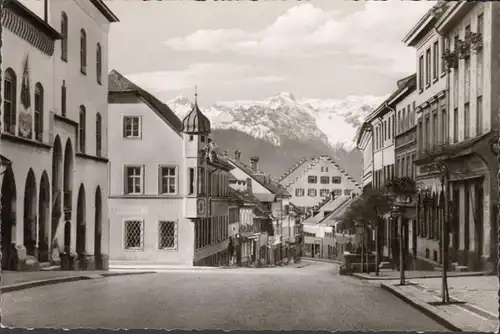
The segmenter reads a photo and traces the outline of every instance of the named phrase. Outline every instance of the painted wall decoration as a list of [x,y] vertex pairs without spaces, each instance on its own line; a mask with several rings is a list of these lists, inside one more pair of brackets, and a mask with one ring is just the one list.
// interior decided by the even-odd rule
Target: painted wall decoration
[[29,58],[27,54],[23,66],[22,82],[20,94],[19,121],[19,135],[23,137],[31,139],[33,130],[33,115],[32,111],[30,79],[29,64]]

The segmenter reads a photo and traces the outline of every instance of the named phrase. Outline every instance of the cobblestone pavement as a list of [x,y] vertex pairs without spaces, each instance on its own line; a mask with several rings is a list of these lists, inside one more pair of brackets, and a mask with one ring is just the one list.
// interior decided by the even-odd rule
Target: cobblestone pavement
[[327,263],[313,263],[303,268],[289,267],[208,271],[175,271],[146,275],[114,277],[59,284],[2,294],[2,325],[19,327],[90,328],[118,328],[245,329],[249,330],[282,329],[373,330],[399,330],[444,331],[445,328],[381,288],[352,277],[338,276],[338,265]]

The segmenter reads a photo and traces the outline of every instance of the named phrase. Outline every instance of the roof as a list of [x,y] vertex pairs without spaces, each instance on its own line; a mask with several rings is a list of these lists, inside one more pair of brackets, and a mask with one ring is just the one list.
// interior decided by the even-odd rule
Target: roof
[[438,0],[436,4],[426,12],[414,26],[410,30],[405,36],[402,42],[409,46],[415,46],[421,38],[425,36],[444,13],[450,4],[446,3],[452,1],[448,1]]
[[[290,193],[282,186],[278,183],[272,180],[268,175],[260,173],[254,170],[249,166],[246,165],[239,160],[227,158],[230,162],[241,170],[248,175],[262,186],[272,193],[273,195],[283,197],[292,197]],[[265,198],[261,196],[261,201],[269,201],[263,199]],[[272,197],[267,197],[268,200]],[[255,194],[256,196],[259,194]]]
[[207,134],[211,132],[211,126],[210,122],[206,116],[202,113],[198,106],[196,95],[195,96],[195,101],[194,105],[192,109],[184,118],[182,122],[182,132],[190,134]]
[[339,196],[331,200],[331,199],[327,201],[320,207],[319,212],[319,213],[314,216],[312,216],[305,220],[304,223],[309,224],[317,224],[322,223],[325,219],[326,218],[323,213],[326,211],[334,210],[331,212],[334,212],[340,207],[351,199],[351,197],[349,196]]
[[115,14],[107,7],[103,0],[89,0],[109,22],[119,22],[119,20]]
[[3,1],[4,8],[8,8],[17,14],[25,19],[35,27],[35,28],[44,33],[49,37],[53,39],[60,39],[61,35],[50,25],[26,7],[18,0],[12,0],[8,1]]
[[136,85],[116,70],[114,69],[108,74],[108,95],[116,95],[126,93],[133,93],[142,98],[146,101],[159,116],[163,119],[179,134],[181,133],[182,127],[181,121],[171,109],[167,105],[145,90]]
[[342,203],[333,211],[328,215],[322,219],[319,223],[323,223],[328,221],[335,220],[339,219],[355,201],[359,200],[360,197],[355,197],[349,199]]
[[383,114],[387,107],[388,106],[396,102],[401,98],[412,92],[416,87],[416,73],[415,73],[397,81],[398,88],[386,99],[371,113],[365,118],[365,122],[363,124],[369,123],[371,121],[376,117]]
[[[311,162],[322,160],[326,160],[333,164],[334,166],[338,168],[341,173],[345,176],[359,188],[359,185],[355,179],[351,176],[343,169],[341,167],[333,158],[327,155],[320,155],[322,156],[317,156],[309,158],[306,157],[302,159],[281,176],[277,181],[281,183],[285,181],[287,177],[296,171],[301,167],[308,161],[313,161]],[[285,186],[287,188],[296,181],[291,179]]]
[[255,204],[258,202],[257,198],[247,191],[242,191],[236,190],[230,187],[229,188],[229,193],[230,197],[234,199],[240,203],[241,204],[251,204],[249,205]]

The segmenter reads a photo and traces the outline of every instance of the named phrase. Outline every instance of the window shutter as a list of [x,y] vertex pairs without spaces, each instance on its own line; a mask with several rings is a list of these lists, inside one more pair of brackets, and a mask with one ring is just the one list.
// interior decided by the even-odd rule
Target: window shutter
[[122,121],[123,131],[123,138],[126,138],[126,117],[123,117],[123,123]]
[[124,189],[123,187],[124,194],[125,194],[129,193],[127,191],[127,180],[128,182],[127,175],[127,168],[125,165],[123,168],[123,177],[124,177],[123,181],[123,185]]

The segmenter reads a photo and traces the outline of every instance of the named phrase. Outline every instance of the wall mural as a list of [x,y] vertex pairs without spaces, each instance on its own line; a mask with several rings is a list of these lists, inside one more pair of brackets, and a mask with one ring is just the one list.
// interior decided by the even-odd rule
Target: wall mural
[[20,98],[19,129],[19,135],[25,138],[32,139],[33,122],[33,118],[31,98],[30,83],[29,62],[29,58],[27,54],[26,56],[23,67],[22,85],[21,86]]

